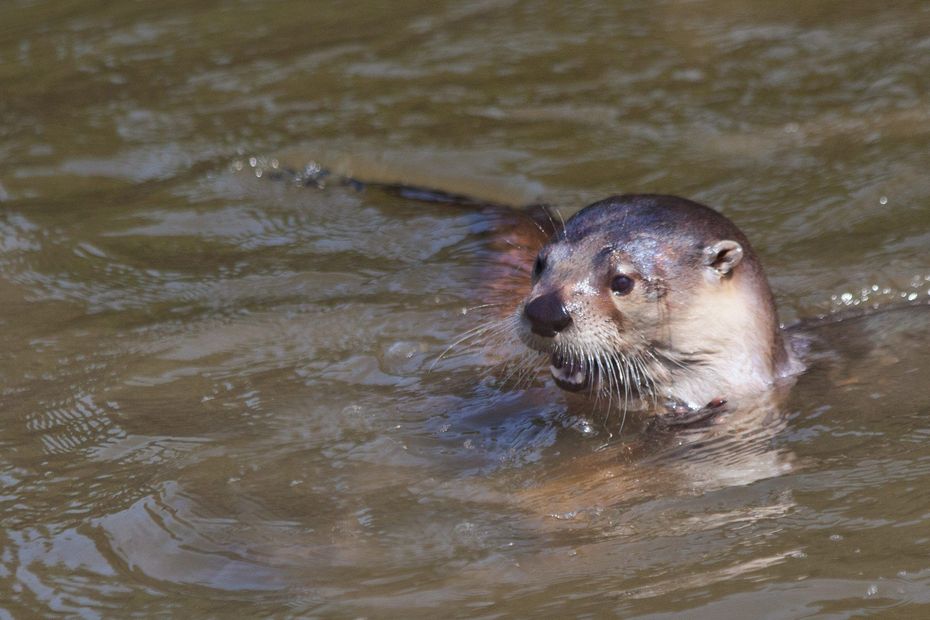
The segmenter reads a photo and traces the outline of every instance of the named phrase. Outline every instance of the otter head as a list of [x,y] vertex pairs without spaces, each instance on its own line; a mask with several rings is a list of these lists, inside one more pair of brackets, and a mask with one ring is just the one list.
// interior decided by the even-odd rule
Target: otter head
[[759,263],[745,236],[732,222],[710,208],[677,197],[654,195],[615,196],[585,207],[566,222],[564,229],[542,248],[532,269],[532,290],[518,308],[520,337],[528,347],[549,355],[553,379],[562,389],[604,391],[627,401],[632,397],[670,398],[693,407],[702,407],[716,399],[730,397],[734,391],[760,390],[773,381],[786,355],[779,331],[772,295]]

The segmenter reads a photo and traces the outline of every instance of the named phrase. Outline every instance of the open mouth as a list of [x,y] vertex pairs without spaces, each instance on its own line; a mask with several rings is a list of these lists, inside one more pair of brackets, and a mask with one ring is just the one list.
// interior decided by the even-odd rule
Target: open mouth
[[551,356],[550,372],[556,384],[562,389],[569,391],[579,391],[585,388],[588,384],[588,374],[586,366],[582,361],[568,358],[558,353],[553,353]]

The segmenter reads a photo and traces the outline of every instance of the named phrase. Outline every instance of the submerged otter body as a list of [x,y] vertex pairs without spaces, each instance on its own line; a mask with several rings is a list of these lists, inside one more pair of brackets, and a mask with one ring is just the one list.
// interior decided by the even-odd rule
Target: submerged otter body
[[540,249],[533,268],[531,290],[516,308],[519,337],[530,348],[550,356],[552,377],[564,389],[607,393],[628,404],[631,400],[691,411],[715,407],[734,396],[763,391],[781,378],[797,373],[802,367],[780,333],[773,297],[760,264],[744,234],[729,220],[710,208],[682,198],[660,195],[623,195],[599,201],[574,214]]

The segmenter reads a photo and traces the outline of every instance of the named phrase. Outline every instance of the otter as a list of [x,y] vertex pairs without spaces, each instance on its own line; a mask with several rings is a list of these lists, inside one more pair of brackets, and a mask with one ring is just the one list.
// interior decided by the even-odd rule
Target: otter
[[546,204],[516,208],[442,190],[393,182],[371,182],[334,174],[314,163],[301,170],[275,168],[275,176],[286,176],[303,185],[321,188],[334,183],[360,190],[375,189],[407,199],[465,207],[495,219],[500,260],[486,269],[484,280],[488,295],[500,303],[488,305],[513,309],[501,321],[527,347],[548,357],[550,374],[556,385],[564,391],[616,395],[625,409],[652,409],[672,424],[689,424],[714,415],[729,399],[762,392],[804,370],[799,356],[780,328],[774,299],[760,262],[748,239],[732,221],[713,209],[682,197],[656,194],[618,195],[593,203],[562,222]]
[[596,202],[574,214],[539,250],[532,268],[532,288],[516,308],[518,336],[528,347],[549,356],[551,377],[562,390],[606,390],[620,393],[627,400],[650,401],[676,413],[711,411],[735,396],[762,391],[801,370],[801,363],[781,332],[773,297],[760,262],[745,235],[728,219],[711,208],[686,199],[667,195],[618,195]]

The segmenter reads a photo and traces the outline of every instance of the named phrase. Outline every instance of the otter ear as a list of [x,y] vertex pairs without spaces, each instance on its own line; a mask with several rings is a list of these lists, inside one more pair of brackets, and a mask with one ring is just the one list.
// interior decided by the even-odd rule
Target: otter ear
[[719,276],[723,277],[730,273],[742,259],[744,253],[742,247],[738,242],[731,240],[721,240],[705,248],[703,252],[703,261],[705,265],[716,271]]

